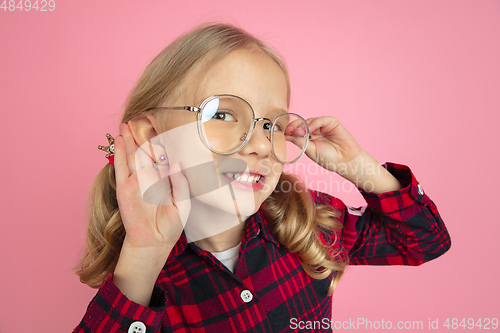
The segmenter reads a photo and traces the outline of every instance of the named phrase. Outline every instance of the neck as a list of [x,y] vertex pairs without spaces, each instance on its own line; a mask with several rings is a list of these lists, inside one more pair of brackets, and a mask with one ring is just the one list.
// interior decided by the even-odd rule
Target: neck
[[196,199],[192,199],[191,206],[191,211],[185,227],[186,236],[203,250],[213,252],[221,252],[237,246],[242,240],[246,217],[240,217],[236,214],[223,211],[208,205]]
[[222,252],[237,246],[242,240],[243,232],[245,224],[243,222],[240,227],[240,225],[213,236],[193,242],[202,249],[206,251],[213,252]]

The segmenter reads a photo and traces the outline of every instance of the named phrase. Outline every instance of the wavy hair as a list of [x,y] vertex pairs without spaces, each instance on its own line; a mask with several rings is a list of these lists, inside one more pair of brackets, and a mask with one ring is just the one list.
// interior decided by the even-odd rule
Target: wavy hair
[[[288,93],[287,102],[290,103],[290,86],[288,73],[284,62],[271,48],[258,39],[239,28],[226,24],[217,23],[203,25],[178,38],[157,55],[146,68],[128,98],[121,122],[126,122],[140,115],[146,110],[160,106],[168,98],[173,98],[195,67],[206,69],[232,51],[257,46],[279,65],[286,77]],[[293,253],[297,253],[307,274],[316,280],[332,276],[329,292],[331,293],[341,276],[347,263],[340,259],[340,251],[335,253],[321,241],[320,232],[332,232],[336,235],[343,225],[336,219],[341,215],[330,206],[315,206],[309,192],[299,180],[290,175],[282,174],[278,186],[283,182],[300,182],[300,187],[293,186],[294,190],[286,192],[275,191],[265,202],[262,207],[270,222],[270,227],[277,240]],[[117,202],[114,167],[108,163],[97,175],[91,187],[88,198],[88,228],[85,251],[76,272],[82,282],[97,289],[109,274],[115,269],[125,235],[125,231]]]

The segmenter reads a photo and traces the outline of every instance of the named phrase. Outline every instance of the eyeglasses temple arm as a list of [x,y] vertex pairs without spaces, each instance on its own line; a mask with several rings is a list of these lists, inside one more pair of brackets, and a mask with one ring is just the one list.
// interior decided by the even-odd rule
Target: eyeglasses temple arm
[[201,110],[201,109],[197,107],[187,106],[183,106],[181,107],[160,107],[147,109],[146,111],[159,110],[185,110],[199,113]]

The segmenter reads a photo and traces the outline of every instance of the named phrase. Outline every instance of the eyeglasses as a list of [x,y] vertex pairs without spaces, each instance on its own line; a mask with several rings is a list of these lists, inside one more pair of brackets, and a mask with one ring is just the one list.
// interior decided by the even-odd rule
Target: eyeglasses
[[303,154],[310,138],[308,124],[300,115],[292,113],[283,113],[272,120],[268,118],[256,118],[253,109],[249,103],[238,96],[224,94],[207,97],[199,107],[186,106],[178,107],[162,107],[147,109],[151,110],[185,110],[197,113],[197,127],[200,138],[204,145],[215,154],[222,155],[229,155],[239,152],[248,143],[257,123],[262,121],[262,127],[271,143],[273,156],[282,164],[290,164],[296,162]]

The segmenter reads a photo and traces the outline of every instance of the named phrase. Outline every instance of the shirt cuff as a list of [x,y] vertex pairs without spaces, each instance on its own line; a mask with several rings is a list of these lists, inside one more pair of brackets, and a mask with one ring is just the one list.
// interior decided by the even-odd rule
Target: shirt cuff
[[404,221],[414,215],[414,213],[411,208],[419,205],[434,206],[431,200],[424,192],[421,186],[408,166],[388,162],[382,165],[386,169],[404,186],[401,190],[383,193],[379,195],[359,189],[370,208],[389,216],[395,220]]
[[112,281],[113,275],[112,273],[103,283],[96,296],[89,306],[84,320],[88,326],[98,331],[109,331],[119,326],[126,331],[133,322],[139,321],[145,324],[147,328],[153,332],[158,330],[161,325],[161,320],[166,307],[166,293],[155,286],[151,300],[151,307],[146,307],[132,301],[127,298]]

